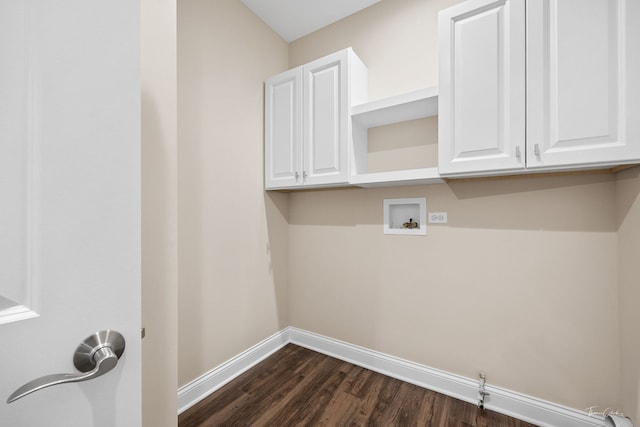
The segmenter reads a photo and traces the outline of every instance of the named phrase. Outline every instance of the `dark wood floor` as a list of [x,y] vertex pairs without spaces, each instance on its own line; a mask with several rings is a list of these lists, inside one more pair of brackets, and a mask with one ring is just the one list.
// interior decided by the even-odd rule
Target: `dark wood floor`
[[490,411],[482,411],[475,406],[368,370],[295,345],[288,345],[179,416],[179,427],[240,426],[400,426],[528,427],[533,425]]

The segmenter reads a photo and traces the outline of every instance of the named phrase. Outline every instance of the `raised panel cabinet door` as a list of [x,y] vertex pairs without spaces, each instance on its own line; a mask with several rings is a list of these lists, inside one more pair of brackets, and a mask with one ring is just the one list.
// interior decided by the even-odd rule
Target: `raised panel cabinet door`
[[640,158],[640,142],[636,129],[640,114],[637,107],[639,75],[640,35],[637,22],[640,18],[636,0],[541,0],[527,3],[527,119],[528,167],[535,167],[601,164],[613,164]]
[[270,78],[265,83],[265,187],[269,189],[291,187],[302,185],[302,68],[298,67]]
[[444,175],[470,175],[525,168],[525,0],[469,0],[439,13],[439,82],[440,86],[439,103],[439,172]]
[[303,66],[304,82],[303,155],[303,177],[305,184],[317,185],[348,182],[348,137],[349,101],[347,84],[348,80],[348,62],[349,50],[344,50],[309,63]]

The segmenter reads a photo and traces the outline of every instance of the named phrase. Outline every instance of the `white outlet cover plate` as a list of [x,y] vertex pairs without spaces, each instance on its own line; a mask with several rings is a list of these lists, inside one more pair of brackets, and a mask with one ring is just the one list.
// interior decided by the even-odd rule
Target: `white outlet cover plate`
[[428,215],[428,222],[431,223],[447,223],[448,219],[447,213],[445,212],[429,212]]

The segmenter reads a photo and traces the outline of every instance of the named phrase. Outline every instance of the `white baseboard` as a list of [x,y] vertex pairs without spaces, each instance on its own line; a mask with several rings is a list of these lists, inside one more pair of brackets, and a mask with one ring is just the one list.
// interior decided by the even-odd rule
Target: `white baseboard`
[[[178,390],[178,408],[181,413],[279,349],[288,343],[292,343],[354,364],[473,404],[477,404],[478,392],[478,381],[449,373],[331,338],[296,328],[288,327],[249,349]],[[544,427],[601,427],[605,425],[602,417],[589,416],[586,412],[545,401],[487,384],[486,389],[490,394],[485,400],[485,408]]]
[[257,364],[289,343],[287,329],[284,329],[220,365],[212,370],[178,389],[178,414],[180,414],[249,369]]

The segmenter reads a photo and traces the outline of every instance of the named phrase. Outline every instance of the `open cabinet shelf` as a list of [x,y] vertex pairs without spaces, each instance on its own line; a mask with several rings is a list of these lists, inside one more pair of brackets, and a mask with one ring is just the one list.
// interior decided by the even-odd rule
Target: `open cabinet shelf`
[[353,159],[352,174],[350,180],[351,185],[368,188],[373,187],[432,184],[443,183],[437,167],[429,167],[368,173],[368,133],[369,129],[438,115],[438,87],[430,87],[403,94],[356,105],[351,108],[351,115],[353,130]]
[[438,114],[438,88],[436,87],[422,89],[407,93],[373,101],[358,105],[352,107],[351,117],[353,122],[366,128],[370,128],[422,118],[434,116]]

